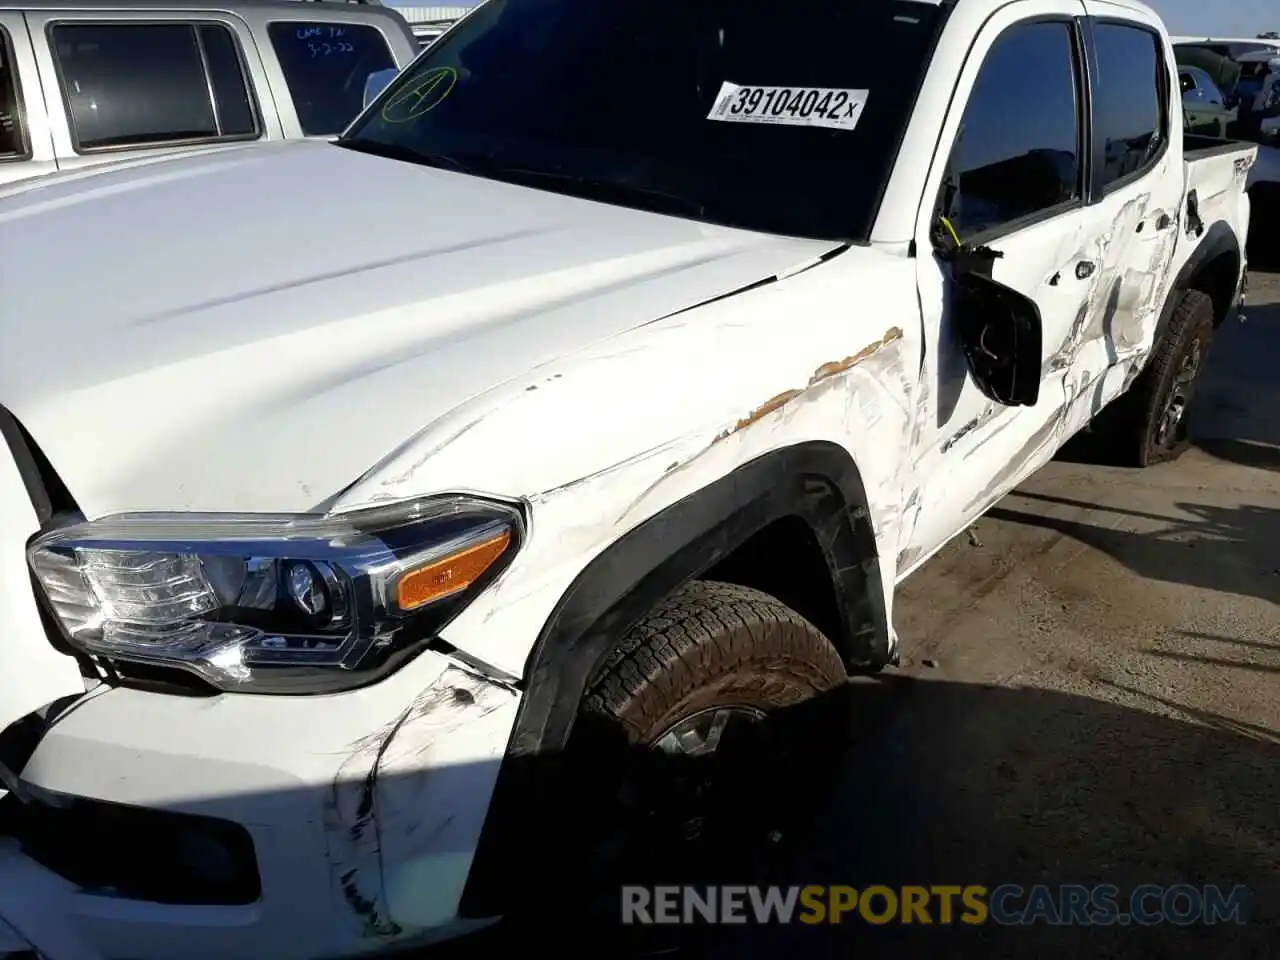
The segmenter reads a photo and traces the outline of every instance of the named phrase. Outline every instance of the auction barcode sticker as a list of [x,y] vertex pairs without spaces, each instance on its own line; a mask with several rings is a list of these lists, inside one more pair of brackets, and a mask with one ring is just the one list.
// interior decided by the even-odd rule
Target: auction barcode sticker
[[814,126],[850,130],[856,128],[870,91],[832,88],[744,86],[725,81],[707,119],[734,122]]

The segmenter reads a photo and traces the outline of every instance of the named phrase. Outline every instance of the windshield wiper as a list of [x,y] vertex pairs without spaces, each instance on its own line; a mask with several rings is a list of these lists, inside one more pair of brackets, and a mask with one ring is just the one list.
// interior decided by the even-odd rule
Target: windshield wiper
[[667,212],[701,218],[707,215],[706,205],[692,198],[626,183],[591,179],[552,171],[518,168],[495,165],[484,170],[483,175],[497,179],[523,183],[533,186],[546,186],[559,192],[628,205],[638,205],[646,209],[661,207]]
[[467,163],[453,156],[425,151],[399,144],[392,144],[357,138],[333,140],[334,145],[355,151],[381,157],[465,173],[473,172]]

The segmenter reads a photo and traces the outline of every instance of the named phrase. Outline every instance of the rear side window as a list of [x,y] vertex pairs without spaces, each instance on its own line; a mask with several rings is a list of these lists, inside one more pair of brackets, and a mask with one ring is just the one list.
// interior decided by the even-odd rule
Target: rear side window
[[23,125],[18,73],[9,38],[4,30],[0,28],[0,161],[26,158],[28,154]]
[[303,133],[309,136],[335,135],[343,131],[362,109],[365,82],[370,73],[397,67],[384,35],[377,28],[361,24],[290,21],[273,23],[268,26],[268,33],[287,83]]
[[1035,22],[1015,25],[1002,34],[987,54],[967,103],[942,200],[942,211],[962,238],[1003,227],[1058,208],[1080,198],[1081,168],[1076,47],[1072,26],[1063,22]]
[[52,44],[77,149],[82,152],[116,147],[253,138],[259,133],[257,119],[249,93],[236,39],[224,25],[181,23],[63,23],[50,27]]
[[1140,176],[1154,164],[1166,143],[1165,70],[1159,38],[1155,33],[1139,27],[1104,22],[1094,26],[1098,66],[1096,79],[1093,84],[1095,122],[1104,144],[1103,171],[1100,186],[1104,189],[1120,181]]

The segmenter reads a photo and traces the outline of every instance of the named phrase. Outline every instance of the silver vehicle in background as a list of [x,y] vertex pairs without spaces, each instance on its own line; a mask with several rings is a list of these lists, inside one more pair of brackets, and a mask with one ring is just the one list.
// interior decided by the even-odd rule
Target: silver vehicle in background
[[420,47],[424,49],[437,39],[455,23],[476,8],[482,0],[456,0],[456,2],[435,5],[411,6],[401,6],[396,9],[407,20]]
[[400,70],[416,56],[419,48],[406,20],[392,8],[371,0],[0,0],[0,185],[60,171],[81,169],[114,161],[264,141],[336,136],[361,112],[367,78],[374,73]]

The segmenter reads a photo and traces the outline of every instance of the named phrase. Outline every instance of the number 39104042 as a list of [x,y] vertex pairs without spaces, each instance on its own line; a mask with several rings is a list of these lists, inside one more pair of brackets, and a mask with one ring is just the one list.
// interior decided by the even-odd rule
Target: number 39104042
[[852,129],[856,124],[867,98],[867,91],[826,88],[806,88],[742,86],[725,83],[709,118],[742,122],[814,125]]

